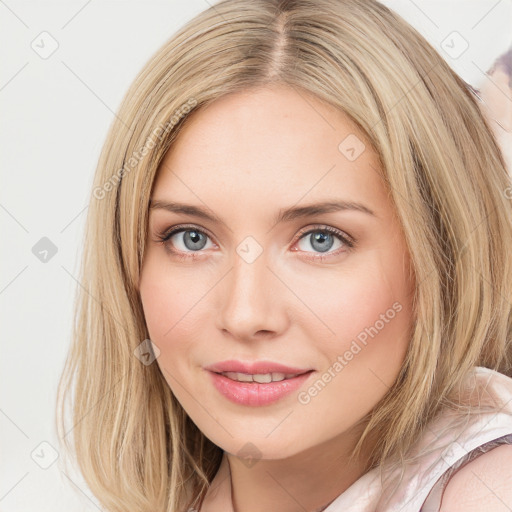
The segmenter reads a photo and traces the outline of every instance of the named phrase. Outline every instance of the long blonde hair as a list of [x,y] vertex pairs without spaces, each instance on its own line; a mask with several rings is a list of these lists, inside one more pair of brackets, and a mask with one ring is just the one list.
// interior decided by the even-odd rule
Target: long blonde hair
[[[373,0],[223,0],[193,18],[155,53],[131,85],[110,128],[97,168],[89,206],[70,351],[59,386],[57,428],[68,452],[73,452],[90,489],[108,511],[181,511],[201,500],[220,464],[223,451],[200,432],[177,401],[156,364],[145,365],[134,354],[148,337],[138,287],[147,231],[149,198],[158,166],[192,112],[229,93],[279,82],[309,92],[347,114],[367,136],[380,158],[384,178],[404,232],[413,264],[416,287],[414,299],[416,319],[405,361],[393,387],[365,419],[365,430],[353,452],[356,457],[365,442],[378,439],[367,468],[401,460],[441,406],[462,407],[456,397],[466,376],[474,366],[483,366],[512,376],[511,320],[512,268],[512,228],[511,185],[500,150],[468,87],[419,33],[389,9]],[[65,422],[66,404],[71,405],[71,426]]]

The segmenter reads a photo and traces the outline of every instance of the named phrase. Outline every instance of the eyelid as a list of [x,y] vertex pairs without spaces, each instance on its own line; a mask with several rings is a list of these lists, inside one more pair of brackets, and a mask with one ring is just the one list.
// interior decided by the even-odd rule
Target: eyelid
[[165,229],[157,234],[157,241],[165,243],[170,239],[170,237],[179,232],[184,231],[190,230],[194,230],[201,233],[207,235],[212,241],[214,238],[209,231],[201,227],[191,224],[179,224]]
[[342,241],[348,244],[355,245],[356,241],[354,238],[347,233],[337,228],[324,224],[314,224],[300,230],[297,236],[297,241],[302,238],[305,234],[309,234],[310,232],[321,231],[329,232],[330,233],[341,238]]

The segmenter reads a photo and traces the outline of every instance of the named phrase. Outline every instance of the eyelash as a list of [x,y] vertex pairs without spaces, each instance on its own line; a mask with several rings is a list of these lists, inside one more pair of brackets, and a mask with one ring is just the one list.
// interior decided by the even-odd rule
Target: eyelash
[[[320,253],[316,256],[306,256],[307,259],[318,261],[323,261],[333,256],[337,256],[343,252],[349,252],[355,247],[355,240],[337,229],[329,226],[319,225],[300,233],[296,241],[300,240],[306,236],[316,232],[326,232],[334,235],[348,248],[325,254]],[[192,225],[179,225],[157,234],[157,242],[165,245],[174,256],[181,260],[191,259],[194,260],[198,258],[201,251],[193,251],[186,253],[174,249],[167,243],[172,236],[180,232],[187,231],[194,231],[211,238],[206,232]]]

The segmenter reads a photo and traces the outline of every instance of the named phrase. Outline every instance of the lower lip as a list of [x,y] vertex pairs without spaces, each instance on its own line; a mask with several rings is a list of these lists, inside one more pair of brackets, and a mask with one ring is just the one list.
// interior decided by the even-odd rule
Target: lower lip
[[219,392],[228,399],[235,403],[248,406],[263,406],[277,401],[296,390],[309,378],[313,371],[308,372],[292,378],[276,382],[265,383],[249,382],[241,382],[235,381],[223,375],[215,373],[210,371],[214,385]]

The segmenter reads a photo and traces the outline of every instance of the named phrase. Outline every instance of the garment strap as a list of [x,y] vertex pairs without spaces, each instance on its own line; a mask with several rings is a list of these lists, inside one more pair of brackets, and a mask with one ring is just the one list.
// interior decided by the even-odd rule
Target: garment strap
[[424,502],[420,512],[439,512],[440,507],[442,500],[444,491],[448,483],[455,473],[467,464],[479,456],[503,444],[512,444],[512,434],[507,434],[505,435],[485,443],[477,447],[472,450],[446,470],[436,482]]

